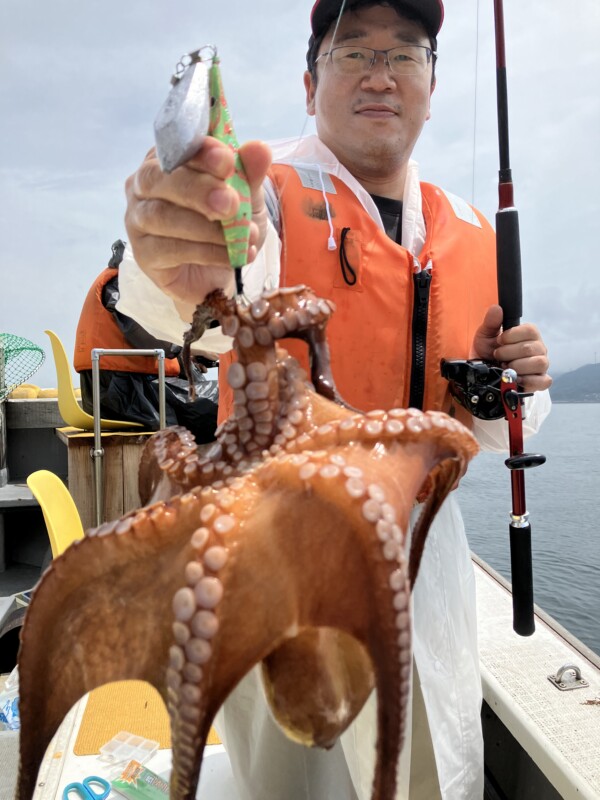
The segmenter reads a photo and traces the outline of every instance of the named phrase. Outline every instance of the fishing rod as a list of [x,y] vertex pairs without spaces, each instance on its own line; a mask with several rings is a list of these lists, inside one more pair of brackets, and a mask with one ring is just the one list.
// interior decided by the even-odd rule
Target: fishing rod
[[[524,454],[523,449],[523,429],[522,402],[524,395],[518,391],[516,373],[512,370],[505,370],[502,375],[501,392],[504,409],[509,428],[509,458],[504,462],[511,472],[511,486],[512,508],[509,527],[513,608],[513,630],[523,636],[532,635],[536,627],[534,622],[531,527],[526,506],[524,470],[545,463],[545,457],[538,454]],[[494,0],[497,101],[499,156],[499,207],[496,215],[497,273],[499,302],[503,310],[503,329],[507,330],[518,325],[522,315],[522,282],[520,238],[518,212],[514,205],[514,196],[509,146],[507,76],[503,0]]]
[[[495,363],[480,360],[458,361],[443,360],[442,375],[449,380],[451,392],[460,403],[478,418],[491,420],[504,417],[508,421],[509,444],[509,458],[504,462],[510,471],[512,504],[509,527],[512,587],[513,629],[520,636],[529,636],[535,632],[534,617],[531,530],[526,504],[524,470],[545,463],[545,455],[523,453],[523,401],[532,394],[522,392],[517,384],[517,373],[511,369],[503,369]],[[520,325],[522,314],[522,279],[520,238],[518,212],[514,204],[514,192],[510,162],[507,79],[503,0],[494,0],[497,102],[499,157],[499,205],[496,217],[497,278],[499,303],[503,311],[503,331]]]

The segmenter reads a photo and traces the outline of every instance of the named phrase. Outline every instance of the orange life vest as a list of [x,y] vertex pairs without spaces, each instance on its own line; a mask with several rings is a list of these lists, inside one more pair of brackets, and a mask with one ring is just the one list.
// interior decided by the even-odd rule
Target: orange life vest
[[[337,250],[331,251],[326,247],[330,232],[321,185],[316,188],[305,188],[295,168],[274,164],[270,175],[280,194],[282,237],[281,285],[307,284],[319,295],[334,301],[336,309],[327,328],[333,377],[342,398],[361,411],[409,406],[413,352],[414,271],[431,269],[424,366],[423,409],[448,410],[451,402],[447,382],[440,375],[440,358],[469,358],[474,334],[489,306],[497,302],[495,235],[485,218],[461,201],[464,215],[441,189],[426,183],[421,184],[423,214],[426,227],[426,241],[418,259],[391,239],[367,213],[352,191],[340,180],[328,174],[336,191],[327,194]],[[220,419],[229,415],[233,396],[224,385],[231,354],[221,360]],[[307,348],[303,343],[290,339],[281,344],[307,368]],[[353,286],[345,280],[340,262],[342,234],[344,230],[344,254],[357,278]],[[462,218],[471,216],[476,224]]]
[[[85,299],[76,332],[74,359],[74,368],[78,372],[92,369],[91,350],[95,348],[118,349],[132,349],[111,314],[102,304],[102,292],[104,287],[116,274],[114,269],[106,268],[98,277],[90,289]],[[132,356],[118,356],[106,355],[100,359],[100,369],[109,370],[153,374],[158,374],[158,361],[152,357]],[[181,370],[177,359],[165,359],[165,375],[170,376],[178,376]]]

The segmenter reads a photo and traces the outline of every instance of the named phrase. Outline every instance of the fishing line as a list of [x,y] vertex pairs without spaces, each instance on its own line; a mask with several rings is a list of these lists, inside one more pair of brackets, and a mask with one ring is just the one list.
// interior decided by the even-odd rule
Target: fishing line
[[476,0],[476,22],[475,45],[475,64],[474,87],[473,131],[472,173],[471,205],[475,206],[476,161],[477,125],[478,103],[478,76],[479,54],[479,41],[480,5],[480,0]]
[[[300,132],[297,137],[292,151],[289,160],[290,165],[298,164],[296,156],[301,143],[305,136],[306,129],[310,119],[308,112],[305,112],[305,118]],[[285,272],[287,261],[286,254],[287,244],[283,229],[284,222],[281,216],[281,234],[282,250],[280,258],[280,276],[279,285],[285,285]],[[341,20],[346,8],[347,0],[342,1],[335,23],[330,49],[335,45],[336,38]],[[288,172],[283,182],[281,189],[277,191],[280,202],[283,198],[285,193],[292,173]],[[324,71],[329,68],[330,60],[326,58],[325,62]]]
[[[294,148],[290,157],[290,162],[294,162],[296,153],[304,136],[308,124],[310,120],[310,115],[306,112],[303,124],[300,133],[298,134]],[[330,50],[334,46],[340,22],[346,7],[347,0],[342,0],[339,12],[336,19]],[[280,193],[280,197],[283,197],[289,179],[289,175],[285,180]],[[329,67],[329,60],[326,59],[324,68],[326,71]]]

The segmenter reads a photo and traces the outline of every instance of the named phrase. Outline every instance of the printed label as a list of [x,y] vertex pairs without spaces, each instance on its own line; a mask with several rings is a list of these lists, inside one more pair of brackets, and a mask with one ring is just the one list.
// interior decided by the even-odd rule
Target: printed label
[[326,193],[335,194],[337,193],[331,177],[328,173],[314,169],[294,166],[294,168],[300,178],[303,187],[317,190],[321,192],[325,191]]
[[444,190],[442,190],[450,203],[457,218],[475,226],[481,228],[482,226],[479,220],[470,205],[464,200],[458,196]]

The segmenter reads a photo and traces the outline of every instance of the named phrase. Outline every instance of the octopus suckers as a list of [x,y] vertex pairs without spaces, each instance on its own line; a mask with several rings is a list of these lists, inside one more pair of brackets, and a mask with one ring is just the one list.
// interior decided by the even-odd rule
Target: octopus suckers
[[310,462],[301,466],[299,472],[299,476],[301,480],[306,481],[310,480],[317,472],[317,467],[315,463]]
[[226,564],[228,557],[228,552],[226,548],[218,546],[214,546],[207,549],[204,555],[204,563],[206,567],[214,572],[218,572]]
[[210,531],[205,527],[201,527],[196,530],[192,535],[191,540],[191,544],[196,550],[201,551],[205,546],[207,542],[210,535]]
[[189,629],[187,625],[181,622],[177,621],[173,623],[172,629],[174,638],[177,645],[182,646],[188,641],[190,637],[190,633]]
[[392,561],[397,560],[399,552],[398,545],[395,541],[389,540],[384,543],[383,548],[383,552],[384,558],[388,561]]
[[376,524],[376,532],[378,537],[380,541],[384,542],[388,541],[391,537],[392,533],[392,524],[382,519],[379,519]]
[[197,664],[190,662],[186,662],[182,670],[182,676],[186,681],[198,684],[202,679],[203,675],[203,671],[201,667]]
[[395,594],[393,603],[394,607],[397,611],[401,612],[405,611],[408,607],[408,595],[406,591],[399,591]]
[[206,639],[212,639],[219,629],[219,622],[216,614],[211,611],[205,610],[199,610],[191,620],[191,629],[193,634],[198,637]]
[[246,372],[243,366],[239,362],[235,362],[230,365],[227,376],[228,384],[234,389],[240,389],[246,385]]
[[172,678],[174,683],[177,683],[180,679],[179,672],[182,668],[185,662],[184,651],[179,645],[172,645],[169,651],[169,664],[171,669],[175,673],[171,675],[167,670],[167,679]]
[[414,417],[409,417],[406,423],[406,426],[408,430],[414,433],[419,433],[423,431],[424,427],[422,419]]
[[212,609],[216,607],[220,601],[223,595],[223,585],[219,579],[215,577],[210,576],[204,578],[196,585],[194,593],[199,606],[208,609]]
[[273,343],[273,338],[270,332],[266,326],[258,328],[255,332],[255,337],[258,344],[264,347],[268,347]]
[[339,476],[341,471],[339,467],[333,464],[327,464],[319,469],[319,475],[326,479],[330,479],[335,478]]
[[213,524],[213,528],[217,534],[223,535],[228,533],[233,530],[236,525],[236,520],[234,516],[230,515],[220,515],[214,520]]
[[366,436],[373,438],[380,436],[383,432],[383,423],[378,420],[369,420],[364,423],[363,429]]
[[261,321],[266,316],[267,316],[270,310],[270,305],[267,300],[262,297],[250,304],[250,314],[254,320]]
[[393,436],[399,435],[403,432],[404,428],[404,424],[400,420],[394,419],[390,419],[385,422],[385,432]]
[[385,501],[385,493],[379,485],[375,484],[370,484],[367,489],[369,497],[381,504]]
[[380,503],[375,500],[371,499],[366,500],[362,507],[362,512],[363,516],[368,522],[375,523],[377,522],[381,515]]
[[366,488],[362,480],[358,478],[350,478],[346,481],[345,486],[346,490],[350,497],[354,499],[359,499],[364,496],[366,492]]
[[178,590],[173,597],[173,610],[176,620],[181,622],[185,622],[189,621],[195,612],[196,608],[196,602],[193,590],[187,586]]
[[132,527],[133,521],[130,517],[120,521],[116,525],[114,530],[116,534],[123,534],[128,532]]
[[186,656],[188,661],[194,664],[204,664],[209,660],[212,653],[212,647],[205,639],[199,638],[191,638],[184,647]]
[[240,327],[240,323],[237,317],[233,316],[225,318],[222,323],[223,332],[227,335],[232,337],[235,336]]
[[216,506],[213,504],[206,504],[202,509],[200,513],[200,518],[202,523],[207,524],[214,515],[216,511]]
[[192,587],[196,585],[200,579],[204,576],[204,570],[202,564],[197,561],[191,561],[186,565],[184,573],[187,584]]
[[[216,497],[216,501],[220,508],[226,510],[231,508],[235,503],[235,498],[234,494],[230,491],[225,489],[220,491]],[[221,517],[216,518],[221,520]]]
[[288,418],[289,422],[293,425],[298,426],[302,423],[304,419],[304,415],[300,409],[294,409],[289,413]]
[[239,345],[244,348],[249,348],[253,346],[255,341],[253,329],[246,325],[242,325],[239,330],[237,338]]
[[198,704],[201,698],[201,692],[199,688],[192,683],[187,682],[182,684],[180,691],[180,695],[182,700],[187,703],[194,704]]
[[349,418],[342,420],[339,424],[339,429],[344,432],[353,432],[357,427],[357,421],[353,418]]

